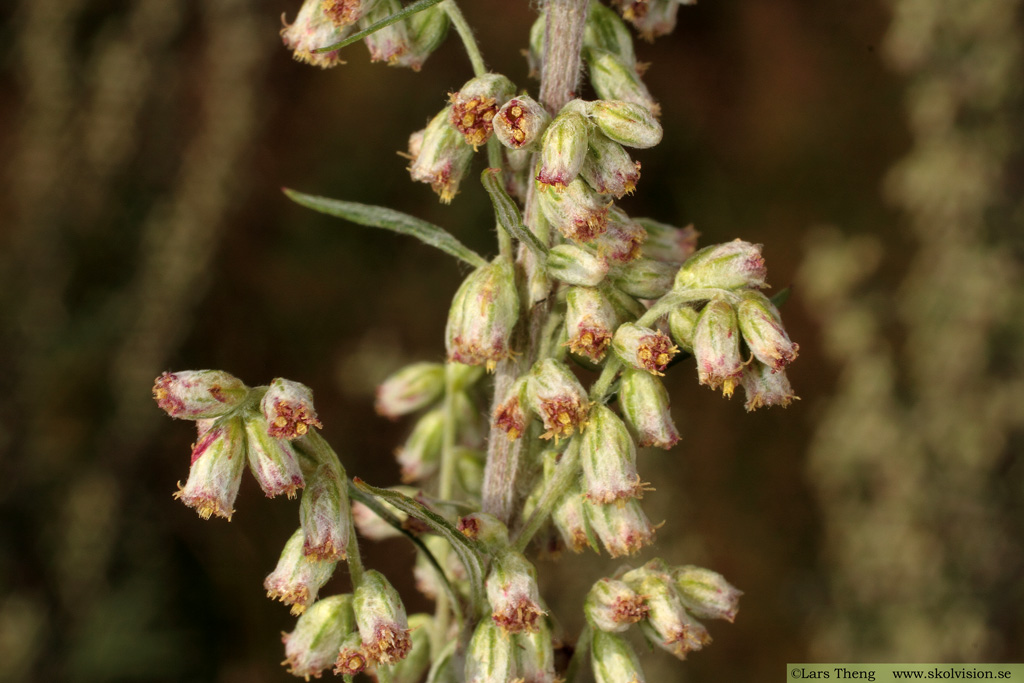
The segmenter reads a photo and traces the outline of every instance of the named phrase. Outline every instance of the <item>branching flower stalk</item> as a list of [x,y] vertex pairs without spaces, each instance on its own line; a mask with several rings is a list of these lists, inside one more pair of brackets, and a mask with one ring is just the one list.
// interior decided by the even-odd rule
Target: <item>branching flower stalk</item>
[[[654,147],[662,138],[659,107],[642,81],[627,20],[647,40],[672,31],[680,0],[615,0],[614,9],[594,0],[549,0],[530,33],[529,60],[540,81],[537,100],[502,74],[491,73],[455,0],[306,0],[281,35],[298,60],[326,68],[340,64],[340,49],[362,39],[374,60],[418,70],[453,25],[467,50],[474,74],[409,141],[410,175],[450,203],[466,182],[474,154],[486,147],[488,163],[480,182],[494,205],[498,255],[489,259],[471,250],[442,228],[392,209],[286,191],[298,204],[354,222],[413,236],[473,268],[453,297],[445,334],[447,363],[418,362],[394,373],[378,390],[376,411],[389,420],[420,414],[397,456],[405,486],[379,488],[347,475],[334,449],[322,438],[310,388],[283,378],[255,388],[220,370],[165,373],[156,380],[153,396],[169,416],[196,421],[198,433],[188,480],[175,495],[205,518],[231,516],[246,461],[267,496],[301,494],[300,523],[265,582],[268,595],[289,605],[299,621],[284,639],[288,671],[306,679],[330,671],[347,679],[364,672],[381,681],[532,682],[576,681],[588,663],[599,683],[644,681],[640,660],[622,633],[635,626],[650,643],[682,659],[712,642],[700,619],[735,619],[740,592],[714,571],[651,560],[636,568],[627,565],[594,584],[583,605],[587,623],[564,670],[555,667],[554,624],[531,557],[554,544],[630,557],[653,543],[656,531],[640,502],[654,488],[642,478],[637,446],[671,449],[680,439],[661,377],[688,355],[695,359],[699,381],[729,397],[742,387],[748,411],[795,399],[784,370],[798,355],[767,288],[762,246],[739,240],[697,249],[697,231],[626,214],[615,202],[636,189],[641,169],[628,150]],[[435,614],[407,615],[401,599],[383,574],[361,563],[357,534],[371,540],[403,534],[417,547],[416,586],[435,601]],[[353,582],[350,595],[320,596],[319,591],[343,561]],[[576,99],[583,64],[598,100]],[[475,402],[489,392],[489,411]]]

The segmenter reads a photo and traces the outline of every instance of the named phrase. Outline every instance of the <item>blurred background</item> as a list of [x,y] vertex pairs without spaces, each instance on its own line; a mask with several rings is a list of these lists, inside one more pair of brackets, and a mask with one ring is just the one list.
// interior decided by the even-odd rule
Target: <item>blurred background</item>
[[[286,681],[280,633],[293,627],[286,608],[265,598],[261,583],[297,522],[298,501],[267,500],[247,477],[232,522],[202,521],[170,495],[187,476],[192,424],[168,420],[151,401],[152,379],[165,370],[219,367],[255,386],[281,375],[313,386],[325,433],[352,474],[383,486],[399,480],[392,452],[411,426],[373,414],[373,385],[405,362],[442,359],[445,312],[465,269],[448,257],[415,242],[321,216],[287,202],[280,187],[395,207],[442,225],[482,254],[495,252],[490,203],[471,179],[450,206],[442,206],[426,185],[411,183],[399,152],[471,72],[454,33],[418,74],[370,64],[362,44],[346,48],[347,65],[325,72],[293,62],[278,36],[282,12],[294,18],[297,0],[19,0],[0,4],[0,348],[0,681]],[[644,175],[625,211],[701,230],[704,244],[738,238],[764,243],[771,284],[794,292],[782,312],[802,354],[789,373],[801,402],[752,414],[697,384],[692,364],[681,364],[666,379],[684,441],[672,451],[641,453],[640,470],[658,489],[644,501],[652,520],[667,520],[649,557],[716,568],[746,593],[736,624],[711,623],[714,645],[681,664],[660,651],[643,657],[651,681],[777,681],[794,661],[1024,661],[1024,371],[1022,84],[1022,21],[1020,0],[715,1],[682,9],[675,34],[637,47],[649,88],[661,102],[666,135],[660,147],[638,153]],[[465,4],[489,65],[536,93],[521,53],[535,12],[529,2]],[[579,601],[589,582],[619,566],[606,558],[567,555],[539,567],[556,610],[571,635],[580,625]],[[430,607],[412,586],[412,546],[393,540],[365,546],[366,561],[391,576],[412,612]],[[324,593],[348,590],[341,571]]]

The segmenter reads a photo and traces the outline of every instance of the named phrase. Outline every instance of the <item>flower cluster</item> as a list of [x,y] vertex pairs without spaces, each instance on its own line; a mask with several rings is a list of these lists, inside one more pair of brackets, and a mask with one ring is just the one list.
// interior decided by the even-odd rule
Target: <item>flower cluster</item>
[[[485,149],[491,166],[481,180],[495,207],[500,251],[484,259],[439,227],[389,209],[288,193],[306,206],[419,238],[472,266],[453,298],[445,327],[444,362],[417,362],[394,371],[376,391],[376,412],[391,421],[410,416],[415,420],[395,454],[404,486],[383,489],[349,478],[338,457],[317,431],[321,427],[308,386],[282,379],[254,389],[220,370],[166,373],[155,381],[154,398],[170,416],[196,421],[199,432],[188,481],[176,495],[203,517],[232,515],[245,458],[267,496],[301,494],[299,524],[264,583],[268,596],[289,605],[298,622],[284,638],[287,667],[296,677],[318,677],[326,670],[348,677],[365,672],[381,680],[414,683],[430,668],[430,680],[480,683],[561,681],[566,667],[556,665],[553,617],[544,602],[531,551],[602,549],[612,557],[633,556],[654,542],[656,529],[641,505],[653,488],[641,475],[643,448],[673,449],[681,439],[663,377],[692,355],[699,382],[729,395],[742,386],[747,409],[788,404],[795,398],[785,372],[798,353],[766,288],[767,273],[761,246],[740,240],[698,248],[696,229],[628,215],[617,202],[638,188],[641,165],[632,155],[659,144],[663,135],[659,107],[644,84],[627,21],[648,40],[672,30],[681,0],[614,0],[615,9],[592,0],[577,34],[595,100],[533,96],[502,74],[488,73],[454,0],[424,8],[397,0],[306,0],[281,36],[298,60],[325,67],[338,64],[342,42],[363,39],[373,60],[418,69],[454,23],[472,59],[475,72],[408,141],[409,174],[449,203],[464,183],[475,154]],[[634,624],[651,643],[683,659],[712,640],[699,619],[734,619],[740,593],[715,572],[653,560],[594,583],[583,606],[588,625],[577,653],[590,652],[594,675],[600,683],[643,681],[638,656],[621,634]],[[368,539],[409,536],[417,546],[416,586],[438,605],[436,615],[407,617],[401,598],[383,574],[363,568],[355,530]],[[536,73],[543,70],[561,36],[552,11],[531,29],[529,59]],[[343,561],[352,577],[352,593],[321,597],[320,592]]]

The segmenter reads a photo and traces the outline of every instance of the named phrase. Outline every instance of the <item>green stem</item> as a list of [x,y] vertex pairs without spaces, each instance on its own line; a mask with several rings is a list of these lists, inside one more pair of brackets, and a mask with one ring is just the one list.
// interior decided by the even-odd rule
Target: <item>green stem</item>
[[576,647],[568,665],[565,678],[563,683],[576,683],[582,673],[586,658],[591,647],[592,635],[592,629],[589,624],[585,624],[577,641]]
[[580,441],[578,437],[574,437],[570,442],[561,459],[558,463],[533,513],[514,542],[514,546],[520,553],[524,552],[533,536],[538,532],[561,499],[571,487],[578,476],[580,464]]
[[487,74],[487,69],[471,28],[454,0],[444,0],[441,4],[460,37],[463,43],[476,76]]

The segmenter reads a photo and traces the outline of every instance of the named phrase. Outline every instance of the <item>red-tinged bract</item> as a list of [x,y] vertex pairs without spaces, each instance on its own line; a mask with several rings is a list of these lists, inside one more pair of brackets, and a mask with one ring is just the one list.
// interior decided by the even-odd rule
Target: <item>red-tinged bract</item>
[[294,23],[289,24],[282,19],[284,26],[280,33],[284,45],[292,51],[294,58],[298,61],[323,68],[329,68],[345,62],[341,59],[339,50],[322,53],[315,52],[315,50],[335,44],[344,39],[351,30],[348,26],[338,27],[324,10],[321,0],[304,0]]
[[623,373],[619,391],[619,404],[626,422],[636,436],[641,447],[654,446],[665,449],[670,449],[681,439],[671,416],[668,392],[659,378],[641,370],[627,369]]
[[464,84],[459,91],[450,95],[451,107],[450,124],[463,135],[465,142],[475,150],[481,145],[485,144],[493,132],[493,120],[498,110],[514,93],[515,87],[509,79],[499,74],[487,73],[472,79]]
[[535,568],[521,554],[511,550],[505,550],[497,554],[492,569],[485,582],[487,595],[492,611],[491,620],[506,633],[535,632],[540,628],[539,623],[545,613],[541,608]]
[[587,357],[596,362],[603,360],[611,343],[614,331],[619,322],[619,317],[610,301],[597,288],[587,287],[571,287],[566,294],[566,331],[568,338],[566,344],[573,353]]
[[594,503],[611,503],[625,499],[642,498],[649,485],[641,481],[636,469],[636,451],[634,443],[625,426],[617,415],[606,406],[599,404],[592,408],[589,421],[583,432],[580,450],[587,499]]
[[233,411],[242,404],[248,395],[248,389],[243,382],[226,372],[215,370],[197,370],[172,373],[166,372],[156,379],[153,388],[153,396],[160,408],[173,418],[194,420],[219,417]]
[[622,361],[631,367],[644,370],[654,375],[663,375],[668,364],[679,349],[673,345],[671,339],[662,332],[631,323],[627,323],[619,326],[613,338],[613,348]]
[[301,383],[281,378],[277,378],[273,381],[261,400],[261,409],[268,423],[268,435],[280,439],[294,439],[305,435],[311,427],[322,428],[314,408],[312,390]]
[[303,494],[300,507],[300,519],[304,535],[303,552],[306,556],[317,560],[335,562],[345,558],[351,534],[351,509],[345,483],[334,464],[328,463],[319,466],[311,477],[308,485]]
[[497,363],[511,356],[510,339],[519,317],[519,300],[516,288],[512,263],[506,258],[498,257],[491,263],[477,269],[467,277],[455,295],[449,314],[446,330],[446,346],[449,360],[469,365],[485,365],[488,370],[493,370]]
[[593,585],[585,600],[584,610],[588,623],[595,628],[608,632],[624,632],[633,624],[645,618],[648,611],[644,598],[625,583],[616,579],[602,578]]
[[346,636],[356,628],[352,611],[352,596],[347,594],[328,597],[313,603],[307,611],[300,616],[293,631],[282,636],[285,647],[286,658],[283,663],[291,675],[307,679],[311,677],[320,678],[322,672],[330,668],[335,662],[338,650]]
[[780,406],[785,407],[789,406],[792,401],[800,399],[794,393],[785,371],[776,371],[760,362],[755,360],[744,367],[741,381],[746,396],[745,409],[749,412],[762,407]]
[[527,394],[531,409],[541,417],[546,431],[541,437],[546,439],[568,437],[585,426],[589,415],[590,406],[589,399],[581,383],[564,363],[549,358],[540,361],[534,365],[527,387]]
[[628,498],[609,504],[598,504],[585,500],[584,503],[587,516],[591,528],[612,558],[636,554],[645,546],[653,542],[656,530],[643,511],[639,501],[634,498]]
[[736,309],[739,326],[745,342],[755,357],[776,372],[781,371],[798,356],[799,346],[791,341],[782,324],[781,317],[777,309],[767,297],[756,291],[744,292]]
[[264,585],[268,596],[290,606],[292,615],[300,615],[315,601],[320,588],[329,580],[336,567],[335,562],[317,560],[304,554],[304,533],[300,527],[286,543],[274,571],[265,578]]
[[761,254],[762,246],[737,239],[730,242],[704,247],[692,255],[679,270],[673,287],[678,290],[710,288],[733,290],[744,288],[760,289],[766,287],[767,272],[764,259]]
[[233,505],[238,493],[245,462],[245,432],[241,417],[226,417],[218,420],[202,433],[193,449],[189,477],[184,487],[179,482],[179,489],[173,496],[195,510],[201,518],[207,519],[215,515],[230,520],[234,512]]
[[694,332],[693,351],[697,365],[699,382],[713,389],[721,388],[724,396],[730,397],[743,376],[744,364],[740,349],[740,333],[734,308],[725,300],[717,299],[709,302],[701,313]]
[[355,591],[354,608],[356,620],[366,656],[376,664],[389,664],[405,658],[410,651],[411,643],[405,608],[397,592],[380,572],[371,569],[365,573],[361,582]]
[[296,491],[306,485],[298,461],[298,456],[288,440],[271,437],[268,432],[269,424],[261,413],[247,410],[245,426],[248,460],[251,471],[268,498],[283,494],[291,499],[296,495]]

